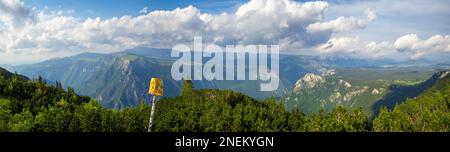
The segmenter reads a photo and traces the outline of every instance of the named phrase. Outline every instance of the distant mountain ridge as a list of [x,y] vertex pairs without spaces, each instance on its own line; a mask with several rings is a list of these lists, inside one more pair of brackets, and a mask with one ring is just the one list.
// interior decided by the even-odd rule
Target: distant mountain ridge
[[[136,105],[141,101],[149,102],[148,87],[150,77],[159,77],[164,80],[166,97],[178,96],[180,88],[182,82],[173,80],[171,76],[170,71],[172,64],[177,58],[170,57],[170,49],[140,47],[121,52],[109,54],[85,53],[69,57],[48,60],[40,63],[6,67],[11,71],[16,71],[31,78],[35,78],[40,75],[45,79],[49,81],[59,81],[65,86],[72,86],[80,94],[89,96],[96,99],[104,106],[115,108],[127,107]],[[270,97],[281,98],[293,88],[298,79],[308,73],[318,72],[316,70],[331,67],[368,67],[366,68],[385,66],[393,63],[385,61],[379,62],[348,58],[323,58],[315,56],[285,55],[280,55],[280,84],[278,90],[271,92],[263,92],[259,91],[259,86],[261,82],[257,81],[193,81],[196,88],[206,88],[229,89],[243,93],[257,99],[270,98]]]
[[[123,52],[110,54],[85,53],[74,56],[50,60],[35,64],[14,66],[9,69],[12,71],[17,71],[29,77],[34,78],[40,75],[44,78],[51,81],[59,81],[65,86],[70,86],[74,87],[76,91],[83,95],[87,95],[96,99],[103,105],[108,107],[117,108],[132,106],[136,105],[141,101],[149,102],[149,95],[147,94],[149,81],[151,77],[158,77],[163,79],[165,87],[165,96],[170,97],[178,95],[180,90],[181,82],[173,80],[170,73],[171,67],[176,58],[170,57],[170,50],[145,48],[137,48]],[[259,91],[260,81],[193,81],[196,88],[209,88],[230,89],[242,92],[256,98],[267,98],[273,96],[282,96],[287,89],[291,87],[294,79],[286,75],[280,81],[280,86],[278,90],[274,92],[263,92]],[[283,66],[290,68],[281,69],[289,73],[300,75],[306,73],[307,69],[303,65],[299,65]]]

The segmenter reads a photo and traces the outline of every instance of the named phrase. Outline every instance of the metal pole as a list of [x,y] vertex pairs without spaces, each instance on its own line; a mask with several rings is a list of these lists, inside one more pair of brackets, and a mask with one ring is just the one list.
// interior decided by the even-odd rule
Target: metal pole
[[148,129],[148,132],[151,132],[152,127],[153,123],[153,119],[156,107],[156,96],[153,96],[152,107],[150,117]]

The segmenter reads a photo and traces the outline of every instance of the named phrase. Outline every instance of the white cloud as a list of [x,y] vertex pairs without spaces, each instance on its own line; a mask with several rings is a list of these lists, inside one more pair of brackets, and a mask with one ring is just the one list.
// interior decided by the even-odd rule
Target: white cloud
[[424,56],[434,55],[439,54],[450,53],[450,36],[448,35],[442,36],[444,35],[435,35],[425,40],[421,40],[416,34],[409,34],[398,38],[395,42],[395,47],[398,51],[403,52],[411,53],[412,54],[411,58],[416,58]]
[[[6,53],[20,55],[27,54],[31,56],[43,54],[54,54],[65,55],[61,52],[68,52],[67,55],[73,54],[71,52],[98,52],[105,53],[118,51],[139,46],[171,47],[173,43],[188,41],[194,35],[193,31],[201,31],[203,22],[199,19],[200,13],[195,7],[190,6],[182,9],[176,9],[172,11],[155,11],[147,14],[134,17],[128,16],[116,17],[103,20],[99,18],[90,18],[83,20],[70,16],[66,16],[62,13],[54,12],[41,11],[36,14],[34,23],[27,25],[16,31],[8,30],[2,30],[0,39],[6,39],[0,43],[1,47]],[[19,61],[26,58],[18,58],[15,62],[29,62],[28,59],[25,61]],[[0,58],[5,57],[9,55],[1,55]]]
[[0,21],[3,21],[5,25],[9,27],[7,28],[15,29],[15,28],[24,26],[26,23],[31,21],[31,11],[30,9],[25,7],[23,2],[21,2],[18,0],[0,0]]
[[319,45],[315,50],[320,53],[327,55],[340,56],[344,56],[360,58],[380,58],[403,59],[415,59],[421,57],[425,58],[429,57],[440,58],[450,57],[450,36],[448,35],[444,36],[440,35],[436,35],[432,36],[426,40],[422,40],[418,38],[416,34],[409,34],[403,36],[399,38],[393,43],[386,41],[381,42],[369,41],[364,41],[357,37],[346,37],[332,38],[326,43]]
[[143,9],[138,12],[142,14],[147,14],[148,12],[148,7],[144,7]]
[[338,38],[334,38],[330,39],[327,43],[321,44],[315,49],[322,54],[327,55],[346,57],[361,58],[392,58],[397,57],[398,52],[396,52],[391,42],[383,41],[384,42],[364,41],[358,37],[342,37]]
[[234,14],[229,14],[225,13],[217,15],[207,14],[202,14],[201,18],[205,23],[205,33],[211,33],[211,38],[206,39],[213,39],[217,37],[225,44],[230,43],[241,43],[245,44],[254,43],[264,43],[277,44],[282,40],[287,43],[298,43],[303,46],[316,44],[327,39],[316,40],[323,37],[317,37],[314,35],[308,35],[305,31],[305,27],[310,24],[321,20],[323,12],[328,6],[328,2],[312,2],[300,3],[287,0],[253,0],[240,6]]
[[347,32],[356,29],[361,29],[365,28],[370,21],[374,20],[377,16],[375,10],[371,9],[367,9],[366,12],[366,18],[358,18],[353,16],[349,17],[347,17],[341,16],[334,20],[326,22],[310,24],[307,28],[307,32],[310,33],[324,33],[343,32]]

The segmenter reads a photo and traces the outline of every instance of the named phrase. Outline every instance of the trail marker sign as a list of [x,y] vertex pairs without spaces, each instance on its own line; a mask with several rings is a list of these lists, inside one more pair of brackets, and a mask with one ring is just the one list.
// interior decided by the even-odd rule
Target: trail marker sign
[[151,78],[149,92],[150,95],[155,96],[163,96],[164,92],[164,88],[162,80],[158,78]]
[[164,89],[162,80],[158,78],[151,78],[149,92],[149,94],[153,96],[152,99],[152,107],[149,121],[148,132],[151,132],[153,124],[153,119],[156,107],[156,97],[159,96],[163,96],[164,92]]

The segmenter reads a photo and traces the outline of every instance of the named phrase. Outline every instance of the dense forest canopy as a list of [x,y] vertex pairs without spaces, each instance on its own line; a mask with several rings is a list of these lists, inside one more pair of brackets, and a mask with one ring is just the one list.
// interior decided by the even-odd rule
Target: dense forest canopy
[[[185,81],[179,96],[171,98],[162,98],[158,101],[154,127],[156,131],[216,132],[238,132],[242,131],[259,132],[286,131],[337,131],[342,132],[369,131],[450,131],[450,79],[448,75],[416,98],[411,99],[397,106],[391,111],[384,108],[374,120],[370,121],[369,117],[361,108],[349,109],[338,107],[330,112],[323,112],[307,115],[298,110],[287,111],[282,103],[273,99],[258,101],[248,96],[233,91],[209,89],[195,90],[191,81]],[[48,84],[41,78],[30,80],[23,76],[11,73],[0,68],[0,131],[72,132],[143,132],[147,129],[151,106],[143,102],[136,107],[120,109],[108,109],[101,106],[94,100],[88,97],[77,95],[72,88],[64,89],[58,81],[55,85]]]

